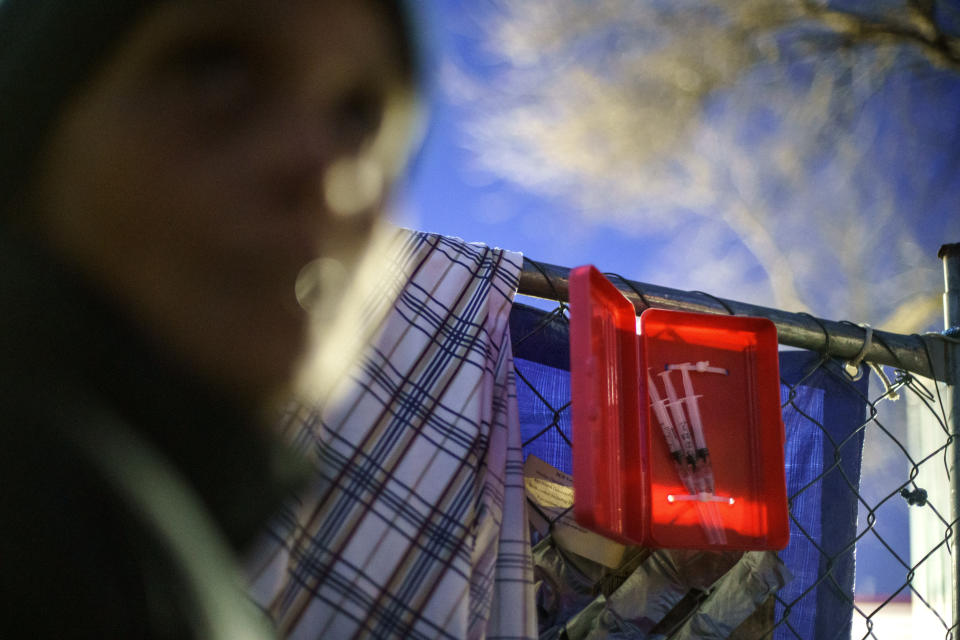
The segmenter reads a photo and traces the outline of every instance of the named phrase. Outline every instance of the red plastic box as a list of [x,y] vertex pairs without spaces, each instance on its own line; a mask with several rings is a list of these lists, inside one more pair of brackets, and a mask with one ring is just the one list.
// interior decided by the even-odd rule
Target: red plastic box
[[[579,523],[618,541],[650,547],[746,550],[783,549],[789,538],[784,459],[784,431],[781,419],[777,336],[774,323],[762,318],[724,316],[649,309],[640,316],[639,333],[633,305],[593,266],[574,268],[570,277],[574,512]],[[712,503],[726,540],[711,542],[703,526],[697,501],[671,501],[668,496],[687,495],[648,397],[646,371],[655,376],[670,364],[704,361],[727,370],[727,374],[693,374],[705,438],[710,451],[716,495],[734,498],[732,503]],[[677,371],[673,384],[682,391],[681,376]]]

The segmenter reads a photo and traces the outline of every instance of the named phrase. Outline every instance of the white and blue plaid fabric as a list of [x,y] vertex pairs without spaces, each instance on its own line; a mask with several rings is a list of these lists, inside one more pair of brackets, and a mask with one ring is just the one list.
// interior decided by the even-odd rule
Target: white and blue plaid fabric
[[521,255],[427,233],[404,233],[396,272],[404,274],[381,333],[366,353],[343,400],[321,414],[307,407],[298,407],[296,441],[311,449],[316,463],[316,483],[270,528],[270,541],[252,577],[252,595],[277,623],[280,633],[291,638],[534,638],[537,632],[532,569],[523,489],[522,456],[508,318],[521,267]]

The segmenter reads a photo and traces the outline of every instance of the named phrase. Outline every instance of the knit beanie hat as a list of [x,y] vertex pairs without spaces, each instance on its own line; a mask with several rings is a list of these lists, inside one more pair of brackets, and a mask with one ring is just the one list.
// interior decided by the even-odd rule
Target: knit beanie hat
[[[125,34],[146,11],[160,0],[0,0],[0,221],[6,217],[12,200],[30,179],[47,133],[63,106],[109,56]],[[380,0],[401,34],[401,63],[413,82],[417,82],[417,62],[411,20],[404,2],[393,0]]]
[[119,43],[122,36],[154,1],[144,0],[91,1],[87,0],[0,0],[0,211],[5,214],[12,198],[30,177],[47,132],[63,105],[89,77]]

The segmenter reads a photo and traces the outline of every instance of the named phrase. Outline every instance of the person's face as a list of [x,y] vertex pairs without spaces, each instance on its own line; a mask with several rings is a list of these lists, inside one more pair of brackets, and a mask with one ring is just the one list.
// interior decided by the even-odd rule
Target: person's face
[[296,276],[307,263],[320,256],[341,261],[348,271],[363,249],[381,203],[384,183],[401,153],[393,142],[410,96],[399,69],[396,31],[374,3],[355,0],[187,0],[162,3],[138,25],[58,122],[46,147],[32,194],[41,232],[67,260],[113,297],[167,349],[209,379],[260,398],[290,377],[304,344],[307,319],[293,294]]

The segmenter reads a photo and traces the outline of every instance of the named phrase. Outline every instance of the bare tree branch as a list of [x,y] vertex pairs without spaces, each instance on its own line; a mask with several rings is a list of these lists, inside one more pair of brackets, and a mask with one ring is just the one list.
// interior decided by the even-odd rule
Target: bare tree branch
[[[908,316],[894,313],[904,292],[934,292],[941,286],[924,262],[918,232],[923,226],[960,234],[960,216],[938,216],[947,193],[960,195],[959,176],[945,176],[943,168],[960,163],[960,136],[932,134],[926,100],[948,99],[944,86],[960,85],[960,40],[939,27],[936,8],[931,0],[906,0],[881,12],[865,1],[863,12],[842,11],[825,0],[568,0],[503,2],[485,28],[485,45],[503,64],[493,80],[471,94],[470,145],[483,168],[524,187],[570,201],[588,218],[631,232],[699,224],[698,242],[722,245],[736,238],[766,274],[778,305],[864,319]],[[696,283],[696,288],[730,286],[733,279],[725,269],[722,281]],[[682,237],[672,249],[683,251]],[[931,209],[917,212],[914,202]]]

